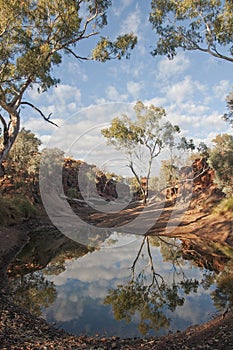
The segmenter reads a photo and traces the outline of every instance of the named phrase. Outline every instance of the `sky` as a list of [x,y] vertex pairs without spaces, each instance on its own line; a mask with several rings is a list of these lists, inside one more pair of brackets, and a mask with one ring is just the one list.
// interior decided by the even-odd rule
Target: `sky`
[[[186,52],[179,50],[174,60],[169,60],[164,56],[153,57],[150,53],[155,46],[156,36],[148,20],[150,8],[150,1],[121,0],[113,0],[113,5],[109,14],[109,24],[103,32],[111,38],[126,32],[134,32],[138,37],[138,43],[136,47],[131,53],[130,59],[115,60],[104,63],[85,61],[81,62],[70,56],[65,56],[61,65],[54,70],[55,75],[61,79],[61,83],[47,92],[38,95],[36,88],[28,91],[26,99],[34,104],[43,111],[45,115],[52,113],[52,120],[58,124],[59,128],[45,122],[42,118],[27,107],[23,112],[22,126],[34,132],[43,141],[43,147],[58,147],[65,151],[66,155],[89,162],[97,163],[98,167],[107,167],[114,162],[116,171],[125,164],[124,156],[109,148],[101,135],[100,130],[108,125],[113,117],[120,116],[124,113],[132,116],[132,108],[138,99],[146,105],[154,104],[159,107],[165,107],[168,121],[181,127],[181,136],[194,139],[196,143],[203,141],[209,145],[212,139],[219,133],[232,133],[232,128],[220,118],[226,111],[226,97],[232,89],[233,74],[232,63],[218,59],[200,52]],[[79,48],[84,51],[89,49],[93,43],[92,39]]]

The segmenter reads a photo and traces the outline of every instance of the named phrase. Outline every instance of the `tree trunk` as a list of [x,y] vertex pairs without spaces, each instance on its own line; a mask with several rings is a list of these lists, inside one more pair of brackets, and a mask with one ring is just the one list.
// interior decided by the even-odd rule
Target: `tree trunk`
[[20,125],[20,118],[19,113],[15,110],[9,112],[10,121],[8,125],[7,124],[4,118],[1,116],[0,120],[2,124],[3,128],[3,135],[1,140],[0,141],[0,176],[4,176],[4,168],[2,164],[3,162],[6,158],[11,148],[14,143],[19,131]]

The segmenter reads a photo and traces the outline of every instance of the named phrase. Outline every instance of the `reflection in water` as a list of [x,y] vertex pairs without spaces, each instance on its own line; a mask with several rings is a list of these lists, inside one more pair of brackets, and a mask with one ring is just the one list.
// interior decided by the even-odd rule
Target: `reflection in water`
[[193,324],[207,321],[215,312],[224,310],[233,304],[233,268],[232,252],[231,247],[212,244],[199,240],[180,240],[173,238],[154,236],[139,236],[132,240],[132,236],[114,233],[98,248],[89,248],[72,241],[59,233],[51,232],[32,233],[31,239],[9,268],[9,275],[16,302],[38,315],[43,315],[49,322],[56,322],[57,326],[76,334],[87,334],[114,335],[124,337],[157,334],[164,334],[171,330],[183,329]]
[[27,309],[33,314],[40,316],[42,315],[42,308],[48,308],[53,302],[54,304],[57,294],[56,289],[53,283],[45,279],[44,275],[41,270],[37,272],[28,274],[17,277],[12,285],[12,290],[14,297],[14,301],[22,307]]

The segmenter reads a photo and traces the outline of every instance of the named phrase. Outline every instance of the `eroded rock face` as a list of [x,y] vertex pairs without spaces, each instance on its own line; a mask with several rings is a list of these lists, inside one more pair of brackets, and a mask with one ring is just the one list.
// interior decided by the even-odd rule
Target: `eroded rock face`
[[184,200],[190,199],[192,197],[194,198],[204,193],[208,195],[212,195],[215,191],[217,187],[214,181],[215,174],[213,169],[209,165],[205,158],[198,158],[193,161],[192,166],[186,166],[181,168],[179,172],[179,179],[175,185],[166,189],[166,199],[170,200],[181,197]]
[[[100,196],[108,201],[115,200],[118,196],[116,189],[116,182],[112,179],[108,179],[105,174],[97,169],[95,165],[88,164],[80,160],[76,160],[71,158],[65,158],[62,171],[62,181],[64,194],[69,197],[74,197],[83,200],[82,193],[85,193],[86,198],[90,197],[94,192],[95,196]],[[0,177],[0,193],[10,195],[17,194],[25,196],[33,202],[40,202],[39,187],[39,178],[38,174],[20,173],[16,172],[13,168],[12,174],[6,174],[2,177]]]
[[116,199],[118,196],[116,189],[116,182],[112,179],[108,179],[104,173],[102,172],[97,172],[96,177],[96,185],[97,191],[100,196],[104,198],[108,201]]
[[194,187],[193,191],[195,192],[200,190],[203,191],[203,190],[208,188],[214,184],[214,175],[215,175],[214,171],[208,164],[205,158],[199,158],[194,161],[192,165],[193,173],[193,183],[194,183],[193,187]]
[[[99,196],[109,201],[113,200],[117,198],[116,186],[116,182],[112,179],[108,179],[106,175],[101,171],[97,169],[95,165],[90,165],[82,161],[69,158],[64,159],[63,174],[63,186],[65,194],[69,196],[71,193],[78,198],[82,198],[82,192],[87,197]],[[71,189],[74,191],[72,192]]]

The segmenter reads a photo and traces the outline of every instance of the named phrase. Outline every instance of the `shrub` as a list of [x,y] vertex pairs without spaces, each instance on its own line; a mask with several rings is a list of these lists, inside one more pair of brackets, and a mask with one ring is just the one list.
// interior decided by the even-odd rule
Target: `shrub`
[[23,219],[27,219],[35,217],[37,212],[35,207],[26,199],[15,196],[16,197],[0,197],[0,223],[3,225],[10,225],[21,222]]
[[232,213],[233,211],[233,197],[229,197],[224,199],[219,203],[217,207],[215,207],[213,212],[217,214],[224,215],[222,214],[228,213]]

